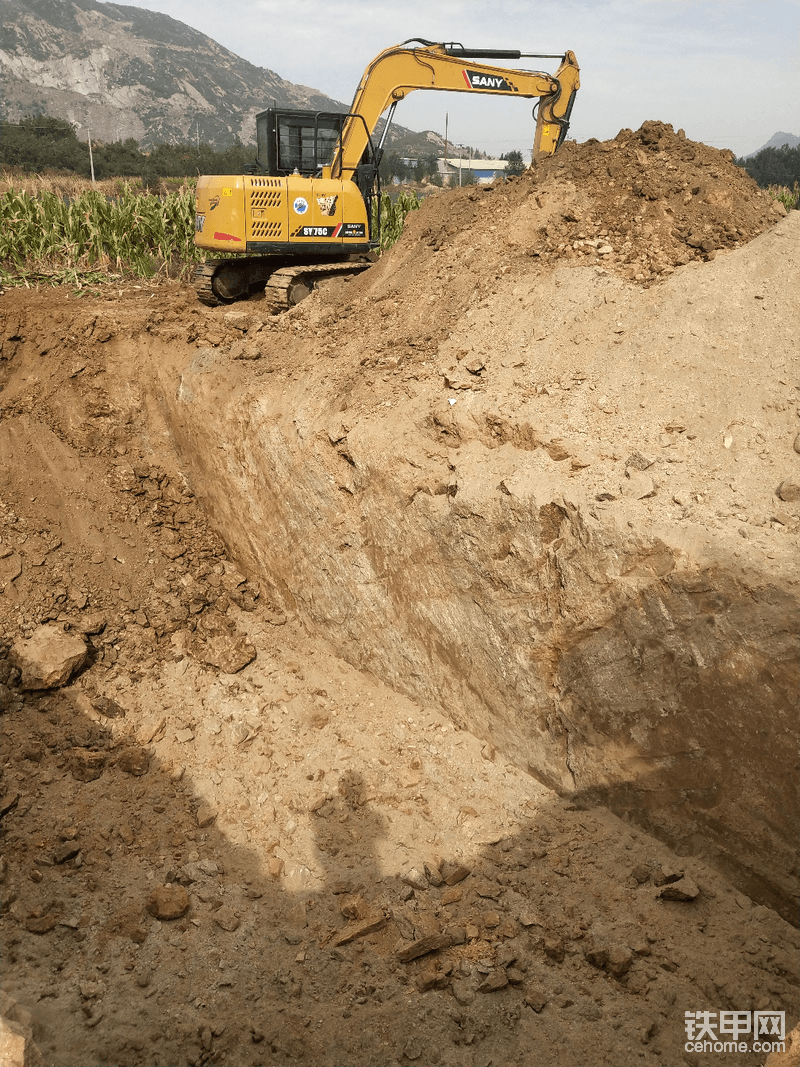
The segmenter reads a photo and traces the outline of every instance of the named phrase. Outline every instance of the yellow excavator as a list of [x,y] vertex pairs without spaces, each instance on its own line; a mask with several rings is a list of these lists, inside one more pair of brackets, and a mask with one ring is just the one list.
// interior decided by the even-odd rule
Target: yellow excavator
[[[354,274],[373,263],[379,234],[373,231],[372,201],[377,198],[376,225],[379,230],[380,183],[379,168],[385,140],[397,103],[409,93],[419,89],[537,98],[533,159],[553,154],[565,138],[579,81],[579,69],[573,52],[547,55],[508,50],[469,49],[455,43],[436,43],[415,38],[381,52],[365,69],[348,114],[270,108],[256,116],[257,156],[247,175],[199,177],[196,193],[195,245],[202,250],[236,254],[204,263],[196,269],[195,288],[201,301],[212,306],[238,301],[265,289],[277,310],[299,303],[323,278]],[[561,59],[555,74],[488,65],[481,60],[515,61],[524,58]],[[378,145],[373,143],[373,134],[387,107],[389,111]]]

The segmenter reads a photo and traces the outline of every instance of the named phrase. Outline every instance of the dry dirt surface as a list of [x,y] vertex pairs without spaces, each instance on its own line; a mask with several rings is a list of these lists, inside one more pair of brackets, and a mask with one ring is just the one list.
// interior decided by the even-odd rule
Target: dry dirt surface
[[798,476],[798,212],[786,217],[729,158],[655,121],[606,143],[571,144],[515,182],[437,194],[410,216],[402,241],[362,277],[332,283],[283,316],[262,301],[209,310],[178,284],[8,292],[1,298],[0,623],[3,1063],[60,1067],[216,1065],[659,1065],[764,1064],[766,1052],[686,1051],[685,1012],[784,1011],[787,1033],[798,1019],[796,736]]

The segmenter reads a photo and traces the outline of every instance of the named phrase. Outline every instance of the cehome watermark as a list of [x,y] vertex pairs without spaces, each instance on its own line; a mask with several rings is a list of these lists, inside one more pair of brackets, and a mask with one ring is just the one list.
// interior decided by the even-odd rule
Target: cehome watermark
[[[723,1053],[746,1052],[767,1053],[785,1051],[785,1012],[768,1010],[744,1011],[729,1010],[716,1012],[708,1011],[685,1011],[685,1027],[687,1040],[684,1047],[687,1052],[703,1053],[716,1052]],[[747,1035],[752,1041],[740,1039]]]

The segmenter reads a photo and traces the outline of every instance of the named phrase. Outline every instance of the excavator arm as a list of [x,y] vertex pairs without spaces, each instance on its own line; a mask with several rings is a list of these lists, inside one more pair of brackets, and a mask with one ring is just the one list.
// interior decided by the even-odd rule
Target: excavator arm
[[[555,74],[493,66],[480,61],[484,59],[519,60],[536,54],[505,50],[466,49],[456,44],[440,44],[416,39],[384,50],[368,65],[356,91],[329,173],[333,178],[349,178],[358,166],[371,134],[384,111],[413,91],[419,89],[540,98],[532,158],[552,154],[565,137],[575,94],[579,86],[579,67],[571,50],[560,56],[536,56],[536,58],[561,58],[561,63]],[[416,43],[423,47],[407,47]]]

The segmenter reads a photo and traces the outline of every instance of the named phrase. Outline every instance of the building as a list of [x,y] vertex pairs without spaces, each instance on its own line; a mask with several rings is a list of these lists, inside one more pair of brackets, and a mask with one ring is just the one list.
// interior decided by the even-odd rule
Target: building
[[448,158],[440,161],[440,173],[446,178],[455,179],[455,185],[459,183],[459,173],[462,177],[466,172],[471,171],[477,182],[485,184],[491,182],[495,177],[504,175],[507,165],[505,160],[493,160],[460,158]]

